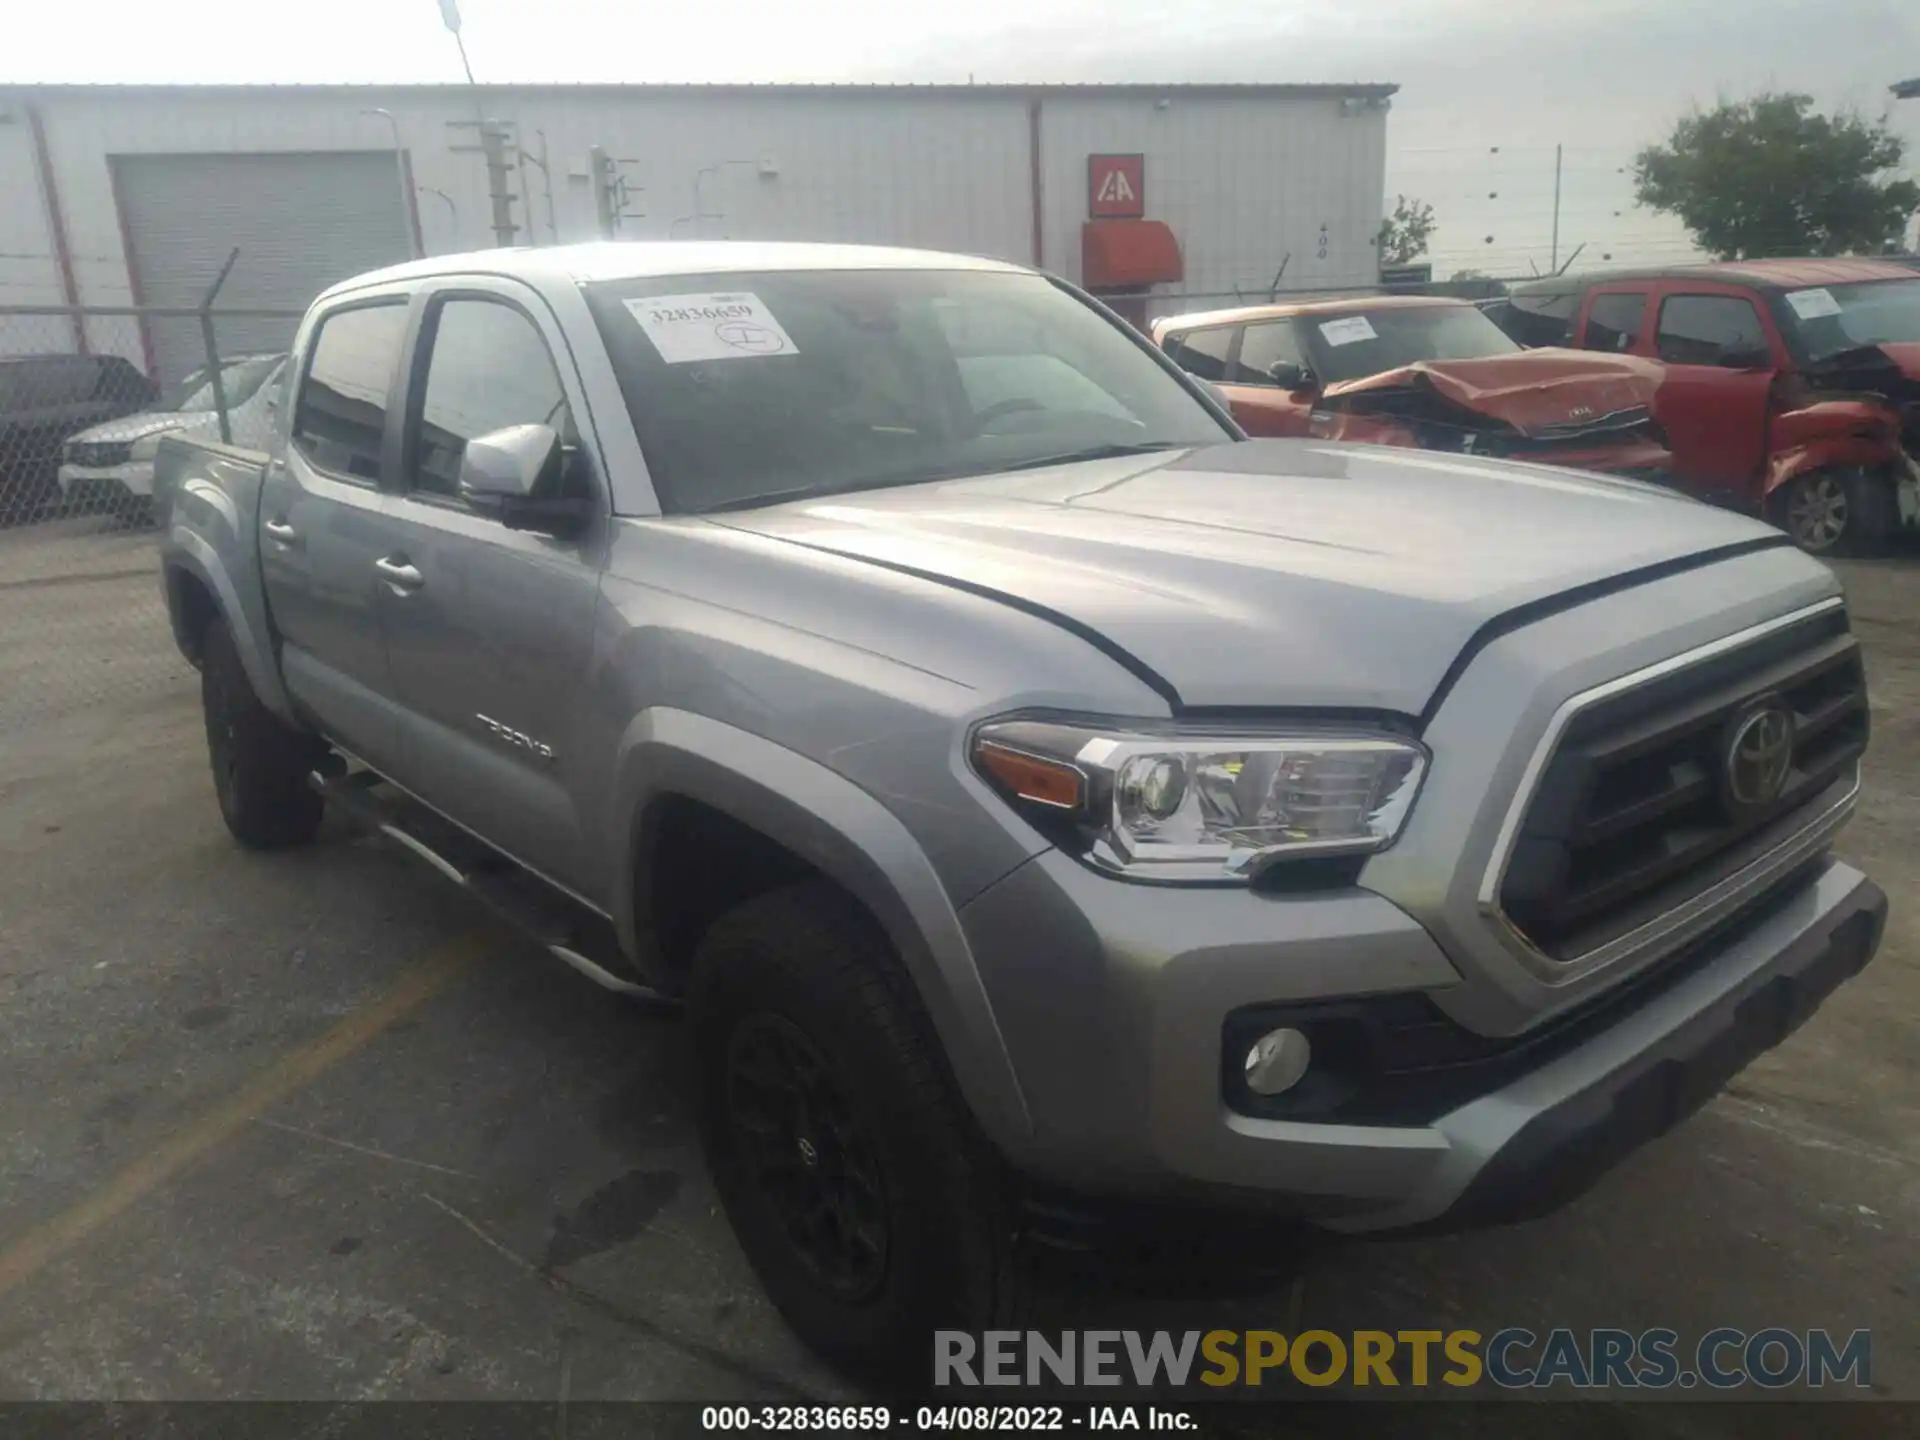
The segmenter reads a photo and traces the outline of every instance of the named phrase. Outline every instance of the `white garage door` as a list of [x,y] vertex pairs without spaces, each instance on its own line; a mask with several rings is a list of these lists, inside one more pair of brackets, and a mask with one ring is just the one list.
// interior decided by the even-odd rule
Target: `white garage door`
[[[141,301],[154,306],[197,306],[233,247],[241,252],[215,306],[301,310],[325,287],[358,273],[409,258],[409,228],[392,151],[361,152],[114,156],[112,161]],[[198,320],[154,318],[149,324],[160,381],[171,385],[205,362]],[[294,321],[238,318],[219,321],[217,340],[222,355],[279,349],[291,342]]]

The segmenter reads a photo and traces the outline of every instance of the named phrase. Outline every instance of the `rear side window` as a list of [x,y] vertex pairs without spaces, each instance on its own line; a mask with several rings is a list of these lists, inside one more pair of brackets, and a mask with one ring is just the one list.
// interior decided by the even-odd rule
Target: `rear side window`
[[570,412],[557,370],[542,335],[525,313],[505,303],[476,299],[451,299],[439,311],[424,391],[412,482],[412,490],[455,497],[461,460],[468,440],[497,430],[524,424],[548,424],[569,444],[576,443]]
[[316,468],[371,482],[379,479],[381,446],[391,389],[402,347],[407,317],[404,300],[334,312],[322,321],[301,386],[291,441]]
[[1658,356],[1664,361],[1677,364],[1716,365],[1727,351],[1768,350],[1765,334],[1753,304],[1743,297],[1724,295],[1675,295],[1664,300],[1660,309],[1656,340]]
[[1583,349],[1623,352],[1630,350],[1638,337],[1643,320],[1647,297],[1640,293],[1605,293],[1596,296],[1591,305],[1582,342]]
[[1275,384],[1269,373],[1271,367],[1278,363],[1302,366],[1307,362],[1292,320],[1281,320],[1247,326],[1233,371],[1234,377],[1240,383],[1266,385]]
[[1228,356],[1235,332],[1233,326],[1187,332],[1169,336],[1164,344],[1165,353],[1184,371],[1207,380],[1218,381],[1226,380]]

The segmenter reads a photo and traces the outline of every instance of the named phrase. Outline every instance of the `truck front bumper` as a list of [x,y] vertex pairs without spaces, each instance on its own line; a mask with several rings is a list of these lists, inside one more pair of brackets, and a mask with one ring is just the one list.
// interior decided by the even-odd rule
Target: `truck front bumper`
[[1379,896],[1355,889],[1328,896],[1150,888],[1110,880],[1053,851],[1034,859],[968,906],[963,916],[1035,1126],[1031,1142],[1011,1148],[1013,1163],[1038,1178],[1081,1194],[1252,1201],[1350,1232],[1490,1223],[1543,1212],[1571,1198],[1627,1153],[1685,1118],[1755,1057],[1781,1040],[1875,953],[1885,921],[1886,897],[1856,869],[1824,857],[1747,913],[1620,988],[1516,1038],[1482,1070],[1483,1086],[1449,1084],[1443,1109],[1415,1120],[1277,1118],[1251,1113],[1231,1093],[1243,1042],[1233,1039],[1232,1017],[1345,998],[1363,1006],[1439,990],[1459,979],[1425,931]]

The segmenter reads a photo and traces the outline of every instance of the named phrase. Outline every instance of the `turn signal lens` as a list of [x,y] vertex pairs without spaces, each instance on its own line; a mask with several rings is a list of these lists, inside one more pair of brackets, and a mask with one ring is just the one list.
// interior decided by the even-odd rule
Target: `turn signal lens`
[[1022,753],[988,741],[981,741],[976,748],[976,759],[981,768],[1019,798],[1055,808],[1071,810],[1080,808],[1084,793],[1084,776],[1072,766]]

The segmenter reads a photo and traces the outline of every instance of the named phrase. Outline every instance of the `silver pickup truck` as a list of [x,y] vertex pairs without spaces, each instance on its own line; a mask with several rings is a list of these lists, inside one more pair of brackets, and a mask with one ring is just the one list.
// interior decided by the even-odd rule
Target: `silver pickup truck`
[[165,590],[179,647],[200,668],[215,789],[233,835],[259,848],[310,841],[329,802],[362,814],[610,989],[684,999],[697,1062],[700,1125],[716,1188],[769,1294],[808,1343],[849,1363],[925,1354],[929,1329],[1006,1323],[1027,1288],[1037,1217],[1186,1203],[1249,1207],[1354,1233],[1486,1223],[1544,1211],[1689,1113],[1870,960],[1883,930],[1885,896],[1828,850],[1854,806],[1869,720],[1861,660],[1835,576],[1766,526],[1641,485],[1513,463],[1304,441],[1247,442],[1208,391],[1072,286],[1005,263],[895,250],[766,244],[629,244],[444,257],[362,277],[323,294],[301,325],[270,454],[170,438],[162,447]]

